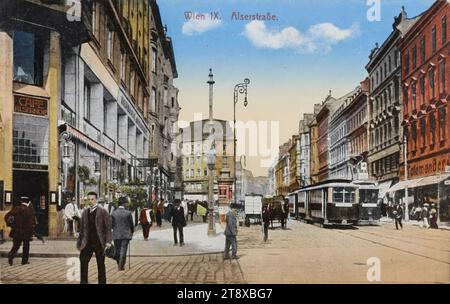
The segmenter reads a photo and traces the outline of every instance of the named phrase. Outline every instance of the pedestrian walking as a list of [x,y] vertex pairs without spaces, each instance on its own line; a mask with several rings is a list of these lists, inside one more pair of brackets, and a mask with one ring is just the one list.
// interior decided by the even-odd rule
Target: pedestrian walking
[[158,227],[161,227],[162,225],[162,213],[164,209],[164,204],[163,200],[160,200],[159,202],[155,204],[155,210],[154,212],[156,216],[156,222]]
[[13,246],[11,250],[8,255],[8,263],[12,267],[14,258],[18,251],[23,244],[22,265],[29,264],[29,254],[30,242],[32,238],[34,233],[35,223],[35,217],[33,213],[33,209],[29,205],[29,197],[21,197],[18,205],[11,209],[5,216],[5,221],[7,225],[11,227],[11,231],[9,235],[13,240]]
[[434,203],[431,205],[430,214],[430,228],[433,229],[438,229],[437,220],[438,220],[438,216],[436,206]]
[[423,206],[422,211],[422,215],[421,215],[423,222],[423,223],[422,227],[428,229],[430,228],[429,221],[429,204],[427,203],[426,202]]
[[403,228],[402,221],[403,215],[403,211],[402,207],[398,204],[396,204],[394,208],[393,215],[394,213],[395,225],[395,226],[398,231],[398,226],[400,226],[402,230]]
[[141,224],[143,233],[144,240],[147,241],[149,236],[150,229],[152,225],[153,221],[153,211],[149,208],[146,205],[141,211],[140,213],[139,222]]
[[111,216],[112,220],[112,230],[113,228],[112,236],[116,250],[116,259],[118,266],[118,271],[125,271],[126,257],[127,253],[129,244],[132,239],[134,231],[134,224],[132,215],[131,211],[125,209],[128,199],[125,197],[120,197],[118,201],[118,208],[114,210]]
[[98,272],[98,284],[106,284],[105,253],[105,249],[109,249],[112,245],[111,218],[106,210],[101,207],[97,202],[98,195],[94,192],[90,192],[88,195],[88,202],[89,206],[84,210],[81,217],[80,230],[77,242],[77,247],[80,252],[80,271],[81,275],[80,280],[81,284],[88,284],[88,266],[93,254],[95,253]]
[[238,259],[237,254],[237,239],[236,239],[238,231],[237,230],[237,221],[236,216],[231,208],[230,207],[226,215],[226,225],[224,233],[226,238],[225,245],[224,259],[226,260],[230,258],[229,254],[230,250],[230,246],[231,247],[232,255],[232,259]]
[[174,245],[175,247],[178,243],[177,233],[179,233],[180,242],[180,246],[184,246],[184,232],[183,230],[186,225],[186,220],[184,210],[179,199],[178,199],[176,200],[175,201],[175,205],[173,210],[172,211],[172,216],[171,220],[173,228],[174,240]]
[[270,218],[269,211],[267,207],[268,206],[264,206],[262,212],[263,227],[264,233],[264,242],[267,242],[268,238],[268,230],[270,223]]
[[66,226],[70,236],[76,235],[78,232],[78,226],[80,219],[81,214],[78,208],[75,203],[75,199],[72,199],[66,206],[64,210],[64,217],[66,221]]

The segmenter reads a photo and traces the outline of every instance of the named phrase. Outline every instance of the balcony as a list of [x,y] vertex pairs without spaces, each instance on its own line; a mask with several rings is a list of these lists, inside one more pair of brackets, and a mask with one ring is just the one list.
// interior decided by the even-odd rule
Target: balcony
[[62,120],[72,127],[76,127],[76,113],[70,109],[63,103],[61,106],[61,120]]

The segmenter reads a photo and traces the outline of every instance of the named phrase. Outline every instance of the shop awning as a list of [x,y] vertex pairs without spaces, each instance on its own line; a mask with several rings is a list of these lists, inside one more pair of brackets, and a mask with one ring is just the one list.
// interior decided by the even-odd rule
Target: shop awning
[[410,181],[400,181],[400,182],[391,187],[388,191],[389,192],[393,192],[405,189],[406,184]]
[[389,190],[390,186],[391,188],[392,181],[387,181],[389,182],[385,182],[379,183],[378,187],[379,189],[379,198],[384,198],[384,197]]
[[430,185],[437,184],[449,178],[450,176],[450,174],[447,173],[445,174],[438,175],[426,177],[422,179],[421,179],[420,183],[417,184],[417,187],[421,187]]
[[84,134],[78,130],[68,125],[67,124],[67,129],[66,129],[71,135],[77,139],[90,147],[95,150],[99,152],[116,160],[120,161],[120,158],[117,156],[111,151],[102,145],[94,141]]
[[389,189],[388,192],[393,192],[405,189],[406,183],[410,189],[414,188],[427,186],[437,184],[449,178],[450,178],[450,174],[449,173],[445,173],[445,174],[436,175],[415,179],[406,181],[402,181],[396,184]]

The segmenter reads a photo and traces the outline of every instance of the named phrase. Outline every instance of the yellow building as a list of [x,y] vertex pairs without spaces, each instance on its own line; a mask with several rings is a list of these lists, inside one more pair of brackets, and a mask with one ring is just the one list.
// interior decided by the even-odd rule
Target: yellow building
[[[196,201],[208,201],[208,177],[207,154],[210,149],[210,141],[208,124],[209,120],[191,122],[189,127],[183,128],[182,139],[182,146],[183,168],[184,180],[183,184],[184,192],[184,199]],[[216,155],[215,186],[215,200],[219,200],[219,196],[223,196],[227,199],[231,200],[231,189],[221,189],[228,193],[220,193],[219,188],[220,177],[226,178],[223,174],[228,171],[228,179],[232,180],[234,172],[233,143],[233,132],[228,121],[214,119]]]
[[57,204],[61,193],[60,178],[59,137],[58,124],[62,86],[61,81],[61,64],[63,51],[89,40],[91,13],[84,1],[81,10],[70,12],[71,7],[63,4],[45,5],[42,1],[30,0],[2,0],[0,5],[0,85],[0,228],[6,232],[4,215],[21,196],[29,196],[39,221],[38,231],[45,235],[55,236],[59,224],[57,220]]

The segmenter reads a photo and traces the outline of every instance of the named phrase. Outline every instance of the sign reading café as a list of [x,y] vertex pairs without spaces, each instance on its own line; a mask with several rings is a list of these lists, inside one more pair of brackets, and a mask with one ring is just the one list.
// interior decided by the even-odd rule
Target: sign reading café
[[14,112],[34,115],[41,116],[48,116],[48,101],[45,99],[40,99],[33,97],[26,96],[14,95]]

